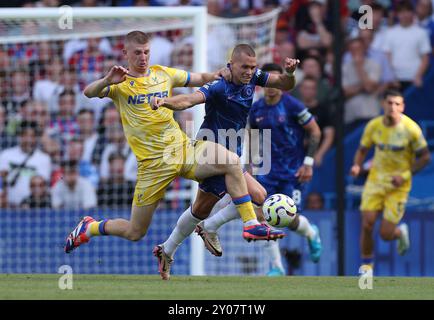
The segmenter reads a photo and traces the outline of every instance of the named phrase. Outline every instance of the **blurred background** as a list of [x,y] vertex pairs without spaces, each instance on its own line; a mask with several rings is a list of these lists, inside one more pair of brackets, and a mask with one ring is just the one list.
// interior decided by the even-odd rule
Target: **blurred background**
[[[54,273],[61,264],[71,265],[76,273],[126,273],[157,274],[157,265],[151,249],[169,235],[178,217],[190,205],[192,185],[190,181],[180,178],[174,180],[159,207],[148,235],[137,244],[114,238],[101,238],[69,256],[63,253],[64,240],[81,216],[90,214],[96,217],[129,217],[137,170],[134,156],[125,140],[117,111],[110,99],[87,98],[81,93],[87,84],[102,77],[113,65],[126,65],[122,55],[123,35],[135,28],[151,33],[151,64],[159,64],[193,71],[195,41],[192,22],[183,18],[127,19],[86,19],[75,16],[73,30],[60,30],[55,22],[40,17],[4,19],[0,10],[0,273]],[[288,275],[337,275],[340,262],[346,275],[357,275],[359,262],[360,196],[365,176],[354,180],[348,173],[364,127],[369,120],[381,114],[380,96],[388,88],[400,89],[405,95],[406,113],[420,125],[432,151],[434,147],[434,74],[433,59],[434,29],[433,0],[405,1],[410,8],[407,15],[399,15],[396,10],[399,0],[339,0],[340,39],[336,39],[336,20],[331,9],[333,0],[208,0],[118,0],[108,1],[10,0],[0,6],[22,8],[22,12],[40,8],[68,5],[74,8],[99,7],[145,7],[186,6],[206,6],[208,11],[207,58],[208,70],[215,70],[225,65],[235,44],[247,42],[256,48],[259,66],[270,61],[281,64],[286,57],[296,57],[302,61],[296,74],[297,86],[290,94],[301,100],[315,116],[323,133],[321,144],[316,156],[313,181],[307,185],[303,200],[304,214],[320,228],[324,250],[320,264],[309,262],[307,244],[302,238],[289,234],[280,244]],[[409,224],[412,248],[405,257],[396,256],[395,244],[376,239],[376,271],[377,275],[434,276],[434,163],[415,176],[404,220]],[[212,275],[259,275],[267,273],[269,261],[262,258],[262,245],[245,243],[239,233],[241,222],[234,221],[220,229],[225,254],[220,259],[205,253],[205,273]],[[190,274],[192,251],[188,240],[177,252],[172,274]],[[403,37],[399,48],[386,39],[399,36],[393,29],[404,19],[412,19],[416,41]],[[377,84],[372,91],[351,91],[353,85],[361,82],[354,70],[355,60],[364,65],[372,81]],[[337,187],[336,170],[336,140],[342,138],[344,165],[339,168],[345,179],[344,193]],[[361,29],[358,22],[363,15],[358,9],[364,4],[372,8],[372,28]],[[193,117],[193,110],[174,113],[182,128]],[[345,202],[344,225],[338,224],[337,205],[340,195]],[[338,229],[344,234],[343,261],[339,261]],[[342,74],[341,85],[337,83],[335,71],[338,67]],[[181,88],[173,93],[193,92],[191,88]],[[341,58],[336,66],[336,40]],[[338,101],[342,101],[344,114],[338,114]],[[368,173],[369,159],[363,167]],[[255,100],[263,93],[258,89]]]

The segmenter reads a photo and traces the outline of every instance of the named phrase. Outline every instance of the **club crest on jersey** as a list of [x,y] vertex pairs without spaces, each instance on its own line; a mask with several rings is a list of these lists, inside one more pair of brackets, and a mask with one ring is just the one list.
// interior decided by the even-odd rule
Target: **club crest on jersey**
[[252,97],[254,92],[254,87],[249,85],[250,86],[245,86],[242,90],[241,92],[241,96],[243,99],[247,99]]
[[133,79],[131,82],[130,80],[130,86],[133,86],[135,82],[134,81]]

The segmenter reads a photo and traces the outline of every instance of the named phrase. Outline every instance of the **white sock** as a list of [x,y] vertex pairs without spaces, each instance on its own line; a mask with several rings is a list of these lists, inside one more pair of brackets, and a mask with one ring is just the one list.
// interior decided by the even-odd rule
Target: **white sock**
[[281,255],[279,247],[279,243],[276,241],[262,241],[262,243],[264,243],[265,254],[267,255],[271,262],[272,266],[272,268],[276,267],[283,271],[284,271],[284,268],[282,262]]
[[163,244],[164,248],[164,252],[171,257],[172,257],[179,246],[186,238],[192,234],[196,226],[201,220],[193,216],[191,210],[190,206],[179,218],[177,222],[176,226],[172,232],[169,237]]
[[251,219],[253,220],[249,220],[243,223],[244,226],[247,227],[254,225],[258,225],[259,223],[257,219]]
[[315,231],[312,227],[309,221],[305,216],[301,215],[299,215],[299,225],[297,229],[295,231],[296,233],[306,237],[309,239],[312,239],[315,235]]
[[218,211],[218,212],[214,213],[208,218],[204,220],[204,226],[206,230],[211,232],[215,232],[224,224],[232,220],[241,218],[233,202],[230,202],[228,205]]

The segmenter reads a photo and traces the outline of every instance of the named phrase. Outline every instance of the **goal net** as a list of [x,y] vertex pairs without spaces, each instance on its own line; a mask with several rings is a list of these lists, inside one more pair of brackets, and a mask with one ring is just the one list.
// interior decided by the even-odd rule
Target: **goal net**
[[[153,246],[164,241],[173,229],[180,214],[188,207],[196,189],[189,180],[177,179],[172,183],[158,209],[147,235],[140,243],[134,243],[111,237],[98,239],[71,256],[63,254],[64,239],[82,215],[92,215],[97,218],[129,217],[137,170],[135,159],[123,136],[119,117],[110,99],[86,98],[82,93],[84,87],[92,81],[100,78],[115,64],[126,65],[122,52],[124,35],[133,30],[139,30],[152,34],[151,47],[151,64],[160,64],[198,72],[224,67],[234,45],[238,43],[249,43],[255,48],[259,65],[271,61],[278,9],[262,15],[233,19],[223,19],[206,15],[206,9],[197,7],[155,8],[75,8],[64,7],[52,9],[0,9],[0,273],[29,272],[54,273],[63,264],[71,265],[77,273],[156,273],[156,263],[151,253]],[[227,260],[203,258],[209,254],[198,247],[198,242],[187,240],[178,250],[172,274],[264,274],[267,262],[259,258],[262,249],[242,240],[239,222],[233,222],[221,229]],[[196,129],[204,115],[201,107],[174,115],[184,129],[186,121],[194,120]],[[25,123],[35,123],[38,130],[20,130]],[[36,134],[37,152],[29,152],[32,138]],[[188,88],[180,88],[173,93],[193,92]],[[70,173],[67,165],[74,168]],[[194,260],[203,262],[195,265]]]

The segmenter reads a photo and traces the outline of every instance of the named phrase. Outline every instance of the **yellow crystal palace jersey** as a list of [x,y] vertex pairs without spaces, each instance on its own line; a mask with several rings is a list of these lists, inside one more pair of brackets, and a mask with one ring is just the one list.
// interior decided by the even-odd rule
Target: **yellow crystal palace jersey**
[[[411,168],[415,157],[416,152],[427,146],[427,142],[422,134],[420,127],[415,122],[405,115],[402,115],[401,121],[396,126],[390,127],[385,126],[383,122],[383,116],[376,117],[367,124],[361,140],[361,145],[368,148],[375,145],[375,152],[371,170],[368,177],[368,182],[372,182],[378,184],[382,184],[386,187],[390,186],[392,176],[402,174],[405,172],[411,172]],[[400,189],[409,191],[411,187],[411,179],[407,179]]]
[[126,138],[138,161],[161,158],[169,146],[171,149],[180,147],[185,144],[187,138],[173,117],[173,111],[163,107],[153,111],[150,106],[151,98],[155,96],[160,97],[166,97],[171,96],[172,88],[184,86],[188,84],[190,77],[188,72],[181,70],[158,65],[150,66],[147,76],[139,78],[127,75],[126,80],[120,84],[111,85],[102,91],[101,97],[107,96],[111,98],[120,114]]

